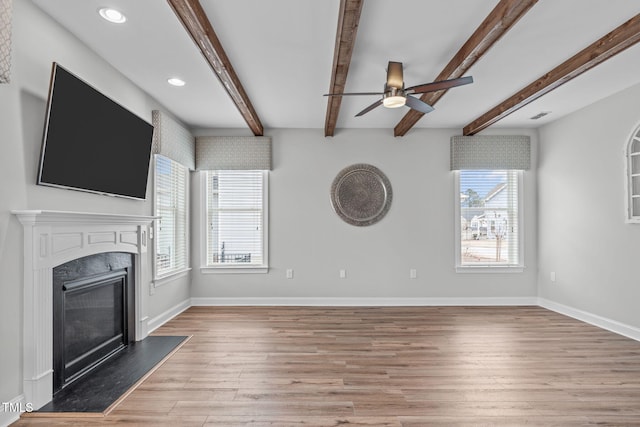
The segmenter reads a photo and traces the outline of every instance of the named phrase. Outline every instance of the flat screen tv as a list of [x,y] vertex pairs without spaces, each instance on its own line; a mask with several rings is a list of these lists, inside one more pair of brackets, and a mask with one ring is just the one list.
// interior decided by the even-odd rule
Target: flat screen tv
[[103,94],[54,62],[52,72],[37,184],[145,200],[151,152],[153,126]]

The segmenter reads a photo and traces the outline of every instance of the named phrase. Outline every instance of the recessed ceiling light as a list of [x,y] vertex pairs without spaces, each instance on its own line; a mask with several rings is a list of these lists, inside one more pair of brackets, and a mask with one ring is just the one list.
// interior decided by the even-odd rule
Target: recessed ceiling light
[[127,17],[119,11],[115,9],[105,7],[97,10],[101,17],[110,22],[119,24],[125,22]]
[[170,84],[174,86],[180,87],[185,85],[186,83],[185,81],[179,78],[175,77],[171,78],[170,78],[166,81]]

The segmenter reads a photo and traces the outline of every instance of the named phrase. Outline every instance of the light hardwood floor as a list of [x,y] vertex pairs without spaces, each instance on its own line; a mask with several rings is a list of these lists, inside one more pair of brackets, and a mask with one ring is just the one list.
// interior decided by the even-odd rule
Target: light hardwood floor
[[526,425],[555,426],[593,425],[640,426],[640,343],[538,307],[378,307],[374,308],[266,307],[193,307],[159,329],[156,334],[194,336],[105,418],[22,418],[15,426],[46,425],[81,425],[264,426],[519,426]]

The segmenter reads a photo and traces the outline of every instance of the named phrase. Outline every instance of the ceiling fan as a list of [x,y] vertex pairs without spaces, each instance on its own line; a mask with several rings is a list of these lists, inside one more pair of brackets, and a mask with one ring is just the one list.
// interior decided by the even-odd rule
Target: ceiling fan
[[382,105],[388,108],[397,108],[405,105],[410,108],[426,114],[434,110],[432,106],[417,98],[409,95],[434,92],[472,83],[474,79],[470,76],[433,82],[409,87],[405,89],[403,78],[403,64],[400,62],[389,61],[387,71],[387,80],[384,86],[384,92],[331,93],[323,96],[343,96],[366,95],[377,95],[383,97],[355,115],[357,117],[361,116]]

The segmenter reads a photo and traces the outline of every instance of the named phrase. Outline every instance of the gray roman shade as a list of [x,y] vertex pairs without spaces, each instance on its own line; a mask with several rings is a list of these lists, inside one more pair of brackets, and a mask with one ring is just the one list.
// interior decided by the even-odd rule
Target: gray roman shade
[[272,150],[271,137],[221,137],[214,136],[210,137],[196,137],[196,170],[271,170],[272,166],[271,157]]
[[193,135],[187,129],[174,119],[167,114],[155,109],[152,113],[152,120],[154,128],[153,141],[153,154],[160,154],[181,164],[191,170],[195,170],[195,140]]
[[475,169],[530,170],[531,159],[530,146],[530,136],[510,135],[477,135],[475,136],[455,136],[451,138],[450,151],[450,170]]
[[10,83],[11,52],[11,28],[12,6],[12,0],[0,0],[0,83]]

